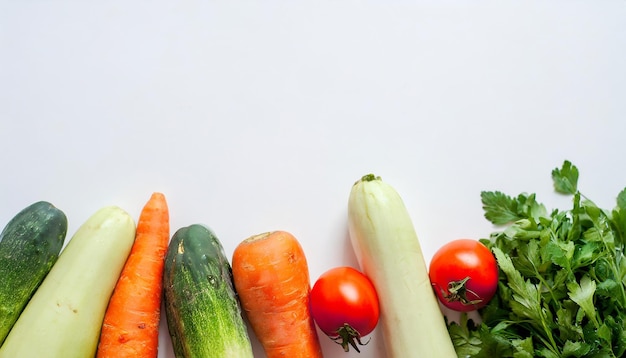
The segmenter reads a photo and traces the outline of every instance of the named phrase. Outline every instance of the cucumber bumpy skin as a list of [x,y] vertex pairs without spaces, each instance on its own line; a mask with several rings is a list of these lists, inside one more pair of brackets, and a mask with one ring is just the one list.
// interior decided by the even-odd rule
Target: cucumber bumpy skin
[[11,219],[0,234],[0,346],[2,344],[28,302],[57,260],[66,238],[68,223],[66,215],[62,211],[46,201],[38,201],[21,210],[18,214]]
[[232,270],[221,243],[212,231],[204,225],[195,224],[178,230],[171,239],[166,256],[164,272],[164,292],[165,310],[168,328],[176,358],[206,357],[252,358],[253,354],[251,344],[232,280]]

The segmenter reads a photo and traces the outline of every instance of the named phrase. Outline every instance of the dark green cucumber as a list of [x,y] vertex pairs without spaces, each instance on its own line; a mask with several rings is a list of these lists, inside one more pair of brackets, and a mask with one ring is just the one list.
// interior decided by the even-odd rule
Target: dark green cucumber
[[0,346],[3,342],[24,308],[41,283],[57,260],[64,243],[68,225],[66,215],[60,210],[48,202],[39,201],[25,208],[9,221],[0,234]]
[[232,279],[232,270],[221,243],[210,229],[200,224],[196,224],[180,229],[173,235],[166,254],[163,280],[166,319],[176,358],[206,357],[219,358],[253,357],[252,348]]

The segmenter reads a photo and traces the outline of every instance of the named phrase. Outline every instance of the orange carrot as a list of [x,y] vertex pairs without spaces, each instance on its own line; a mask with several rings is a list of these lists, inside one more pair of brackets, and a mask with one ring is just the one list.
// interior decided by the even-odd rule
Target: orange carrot
[[243,309],[253,331],[263,347],[268,358],[288,357],[293,358],[310,358],[323,357],[315,325],[309,311],[309,300],[310,286],[308,266],[302,247],[294,236],[285,231],[274,231],[253,236],[243,241],[235,249],[232,260],[233,280]]
[[164,264],[164,259],[170,235],[169,218],[169,211],[165,197],[162,193],[153,193],[141,212],[137,225],[135,241],[110,300],[104,319],[96,357],[109,357],[113,358],[134,357],[157,357],[160,314],[162,291],[162,276]]

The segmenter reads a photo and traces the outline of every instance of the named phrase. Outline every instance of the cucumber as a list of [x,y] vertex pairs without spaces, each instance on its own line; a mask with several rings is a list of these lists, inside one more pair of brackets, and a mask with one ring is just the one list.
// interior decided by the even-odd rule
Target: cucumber
[[231,267],[220,242],[213,232],[204,225],[195,224],[180,229],[173,235],[166,254],[164,272],[164,293],[165,311],[168,328],[176,358],[199,357],[253,357],[251,344],[233,284]]
[[8,223],[0,234],[0,346],[3,342],[24,308],[32,296],[57,260],[66,236],[68,224],[66,215],[50,203],[45,201],[40,201],[32,204],[22,210],[14,217]]
[[0,358],[31,357],[50,357],[77,358],[94,357],[107,305],[135,238],[135,222],[124,210],[114,206],[101,208],[83,223],[70,240],[57,261],[16,322],[0,349]]

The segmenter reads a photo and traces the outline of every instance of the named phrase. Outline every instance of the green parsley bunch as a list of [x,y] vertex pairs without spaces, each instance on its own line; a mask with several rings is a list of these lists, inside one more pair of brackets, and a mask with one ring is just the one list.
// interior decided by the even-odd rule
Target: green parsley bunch
[[601,209],[577,190],[579,170],[568,161],[551,172],[556,192],[573,196],[572,209],[547,211],[544,205],[536,201],[535,194],[521,194],[514,198],[497,191],[480,193],[486,219],[503,228],[486,239],[481,239],[493,252],[497,260],[500,272],[499,284],[496,296],[488,305],[479,311],[481,322],[475,322],[464,314],[458,322],[448,322],[448,328],[459,357],[493,358],[498,357],[530,358],[535,357],[557,358],[574,357],[626,357],[626,260],[624,253],[626,246],[626,188],[619,193],[615,208],[609,210]]

